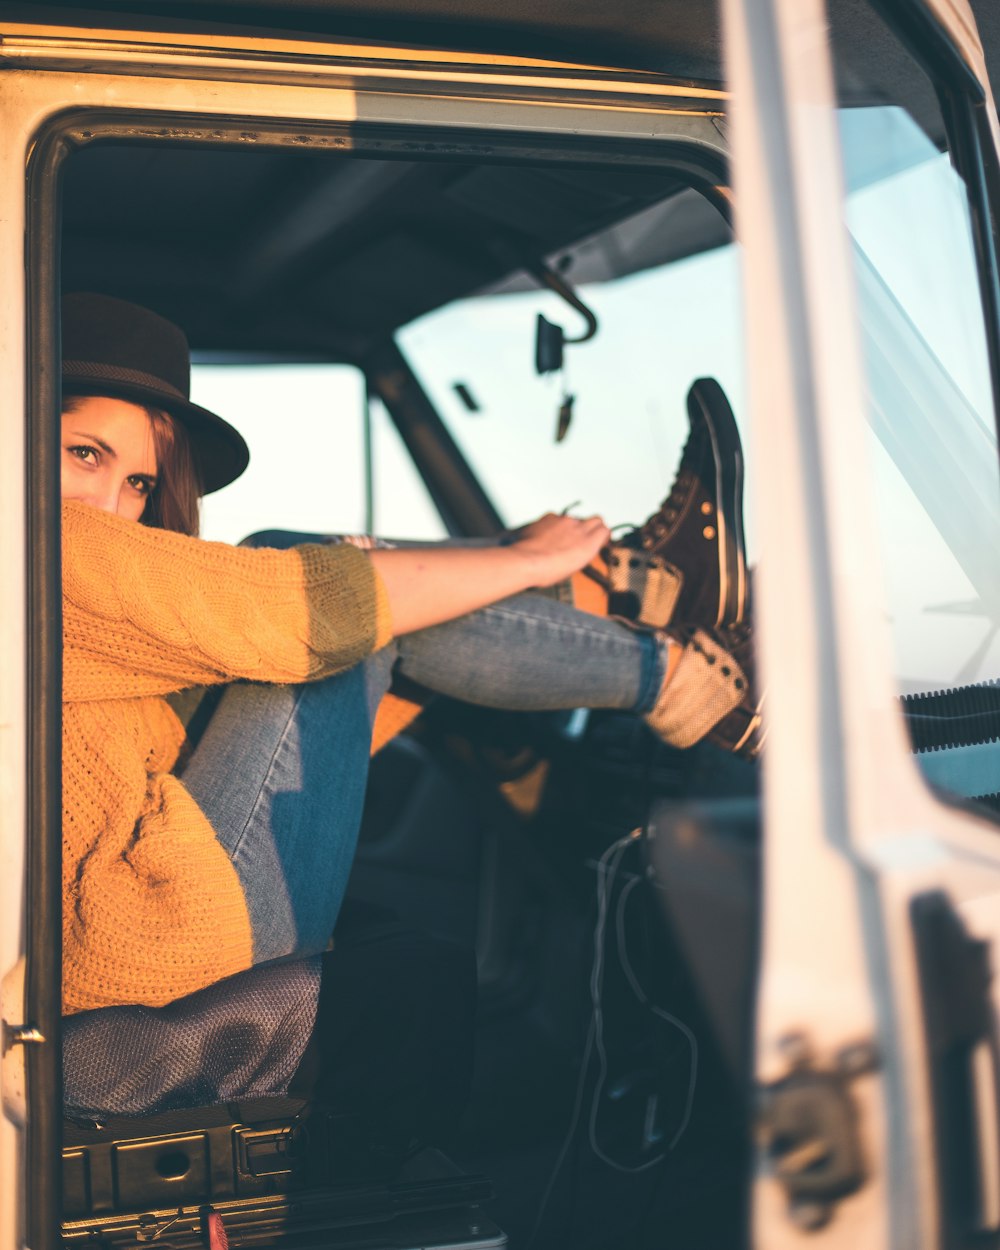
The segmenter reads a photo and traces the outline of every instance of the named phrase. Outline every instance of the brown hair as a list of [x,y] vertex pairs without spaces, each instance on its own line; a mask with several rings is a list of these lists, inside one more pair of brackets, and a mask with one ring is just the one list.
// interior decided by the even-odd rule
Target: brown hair
[[203,487],[192,453],[190,440],[184,427],[164,412],[155,408],[146,408],[150,420],[157,461],[157,482],[140,519],[142,524],[195,536],[199,530],[199,505]]
[[[146,503],[140,522],[148,527],[169,530],[196,537],[199,531],[199,506],[203,488],[200,475],[194,459],[190,439],[182,424],[160,409],[142,406],[149,419],[157,463],[157,482]],[[62,409],[64,413],[73,411],[82,396],[64,396]]]

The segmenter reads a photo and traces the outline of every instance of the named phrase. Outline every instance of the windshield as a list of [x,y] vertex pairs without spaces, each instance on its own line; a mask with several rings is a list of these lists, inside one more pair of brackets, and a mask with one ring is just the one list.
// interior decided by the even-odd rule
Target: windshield
[[932,690],[1000,676],[1000,644],[996,638],[1000,606],[1000,495],[989,366],[965,190],[947,155],[940,152],[902,109],[886,107],[843,112],[842,136],[849,187],[847,219],[853,242],[868,387],[881,546],[901,694]]
[[[727,231],[714,207],[693,191],[676,201],[657,206],[548,259],[551,266],[569,280],[600,323],[592,340],[565,346],[565,369],[541,377],[536,371],[534,339],[538,314],[563,327],[569,339],[583,332],[583,318],[559,297],[524,278],[517,290],[506,288],[448,306],[409,325],[399,335],[400,346],[505,520],[514,525],[553,507],[603,515],[612,526],[640,525],[657,507],[670,486],[687,433],[686,396],[693,381],[706,375],[721,382],[740,422],[744,409],[738,249],[730,243],[689,259],[655,264],[657,240],[678,237],[679,220],[705,238],[725,240]],[[571,400],[571,421],[563,439],[557,442],[560,409]]]
[[842,40],[835,44],[837,77],[845,106],[838,112],[846,194],[844,216],[851,240],[869,419],[869,464],[875,487],[874,540],[857,558],[871,563],[885,588],[882,605],[893,652],[895,678],[916,759],[926,778],[942,792],[978,802],[984,812],[997,808],[1000,725],[1000,477],[986,324],[969,193],[931,82],[886,26],[877,26],[866,41]]

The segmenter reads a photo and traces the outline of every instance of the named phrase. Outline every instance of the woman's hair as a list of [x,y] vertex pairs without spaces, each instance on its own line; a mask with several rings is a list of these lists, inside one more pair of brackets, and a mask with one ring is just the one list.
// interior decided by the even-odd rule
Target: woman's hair
[[150,496],[140,520],[145,525],[197,536],[199,529],[199,506],[202,489],[200,477],[193,457],[190,440],[183,426],[161,410],[154,408],[145,408],[151,424],[157,462],[157,483]]
[[[142,406],[150,421],[157,465],[157,482],[146,503],[140,522],[147,526],[197,536],[199,531],[199,503],[204,488],[193,456],[190,440],[183,425],[158,408]],[[63,413],[72,412],[81,396],[65,396],[63,402]]]

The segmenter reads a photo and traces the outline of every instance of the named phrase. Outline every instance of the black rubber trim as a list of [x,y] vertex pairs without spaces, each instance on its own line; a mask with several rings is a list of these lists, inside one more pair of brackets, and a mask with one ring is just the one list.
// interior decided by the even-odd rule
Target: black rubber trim
[[976,1050],[985,1043],[992,1057],[994,1077],[998,1072],[997,1040],[991,993],[990,943],[971,937],[946,892],[936,890],[916,895],[910,902],[910,920],[916,953],[934,1118],[933,1141],[937,1166],[940,1209],[939,1250],[995,1250],[1000,1243],[997,1229],[984,1226],[984,1196],[981,1183],[982,1169],[977,1123],[977,1091],[974,1067]]
[[62,643],[59,456],[59,358],[58,283],[60,222],[58,170],[67,148],[59,137],[35,147],[27,168],[27,342],[26,365],[27,424],[27,540],[25,552],[27,587],[27,748],[26,1023],[40,1030],[45,1042],[26,1046],[28,1122],[26,1134],[26,1243],[34,1250],[55,1250],[60,1245],[62,1088],[61,1069],[61,844]]
[[728,161],[710,148],[680,136],[658,140],[540,133],[531,131],[484,131],[467,127],[423,126],[376,122],[326,123],[311,121],[295,124],[278,120],[221,116],[206,118],[172,111],[101,109],[91,107],[68,110],[50,123],[54,133],[77,150],[98,143],[177,144],[218,148],[232,145],[245,149],[248,130],[252,135],[255,150],[274,151],[289,147],[313,152],[336,151],[359,157],[398,157],[413,159],[527,163],[545,161],[600,167],[677,171],[725,213],[729,205],[716,189],[729,183]]
[[1000,682],[989,682],[957,688],[906,695],[900,701],[914,750],[920,752],[938,749],[983,744],[1000,739]]
[[945,84],[949,89],[969,94],[978,102],[985,101],[985,90],[959,49],[926,0],[870,0],[872,8],[878,12],[927,72],[935,84]]
[[965,93],[942,92],[941,105],[949,137],[954,165],[966,184],[979,282],[987,333],[986,337],[994,405],[994,422],[1000,438],[1000,299],[1000,270],[998,266],[996,223],[1000,192],[1000,173],[988,128],[985,103],[974,101]]
[[986,91],[948,33],[924,0],[871,0],[874,7],[918,61],[935,87],[946,128],[953,163],[966,185],[986,330],[987,346],[993,394],[994,422],[1000,437],[1000,273],[997,254],[996,223],[1000,207],[1000,172],[988,125]]

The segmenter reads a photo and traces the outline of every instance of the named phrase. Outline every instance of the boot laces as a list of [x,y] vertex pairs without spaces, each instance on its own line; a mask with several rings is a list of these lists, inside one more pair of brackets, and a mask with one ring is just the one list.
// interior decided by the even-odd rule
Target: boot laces
[[658,510],[643,526],[640,532],[640,539],[643,546],[651,547],[658,543],[671,528],[681,513],[697,480],[694,472],[689,466],[696,453],[695,439],[693,431],[689,436],[683,449],[677,473],[668,496],[663,500]]

